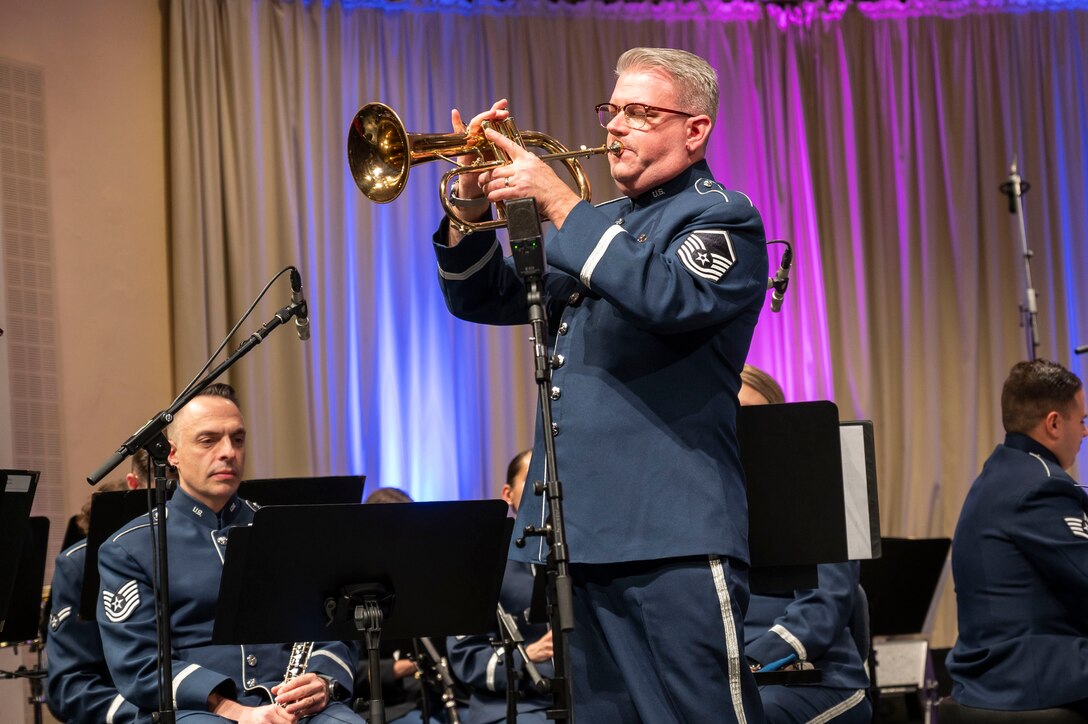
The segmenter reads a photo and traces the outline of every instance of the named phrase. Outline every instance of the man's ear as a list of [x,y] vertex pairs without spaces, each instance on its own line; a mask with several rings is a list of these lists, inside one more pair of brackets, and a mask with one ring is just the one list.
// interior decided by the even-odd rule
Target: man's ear
[[509,504],[512,508],[515,504],[513,499],[512,486],[504,484],[501,490],[500,494],[500,498]]
[[167,457],[167,461],[170,465],[176,469],[177,465],[177,451],[176,446],[173,441],[169,441],[170,443],[170,450]]
[[1044,431],[1048,438],[1053,439],[1060,437],[1060,428],[1063,421],[1061,414],[1057,411],[1050,411],[1044,419]]
[[687,119],[687,135],[685,143],[690,153],[706,145],[713,124],[708,116],[704,115],[700,115]]

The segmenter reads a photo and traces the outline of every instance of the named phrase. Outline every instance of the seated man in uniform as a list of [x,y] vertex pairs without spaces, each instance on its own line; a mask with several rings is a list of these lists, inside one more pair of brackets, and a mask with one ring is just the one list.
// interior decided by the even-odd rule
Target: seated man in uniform
[[[466,724],[484,724],[506,721],[507,677],[502,649],[493,647],[490,641],[501,641],[502,634],[497,629],[489,634],[448,638],[450,666],[457,679],[471,686],[472,692]],[[553,649],[552,634],[546,624],[529,623],[528,616],[533,589],[534,576],[529,564],[508,559],[500,594],[500,605],[514,620],[525,641],[525,653],[543,678],[553,676],[552,659]],[[545,714],[552,701],[551,696],[539,693],[533,687],[521,653],[514,652],[514,664],[518,685],[518,723],[535,722],[543,724],[547,721]],[[510,461],[501,495],[516,516],[525,483],[532,451],[526,449]]]
[[1081,380],[1057,363],[1036,360],[1015,364],[1003,386],[1000,404],[1006,439],[994,450],[967,494],[953,538],[952,565],[958,611],[958,639],[947,660],[955,701],[964,706],[1011,711],[1066,707],[1088,716],[1088,513],[1088,495],[1065,470],[1072,466],[1085,435],[1086,401]]
[[[48,665],[46,691],[48,707],[56,717],[71,724],[123,724],[135,721],[138,709],[117,692],[107,667],[96,622],[78,619],[82,592],[87,543],[85,538],[61,552],[56,559],[51,589],[51,605],[46,646]],[[130,472],[123,479],[102,484],[95,492],[147,488],[148,453],[141,449],[132,456]],[[90,504],[89,498],[75,522],[86,535],[89,522]]]
[[[341,699],[350,697],[354,664],[353,647],[342,642],[315,642],[306,673],[283,684],[291,649],[291,644],[213,645],[210,641],[229,528],[251,524],[256,507],[236,496],[245,457],[246,430],[232,387],[214,383],[179,411],[167,432],[171,447],[168,460],[178,470],[179,486],[167,506],[167,527],[172,648],[172,695],[179,717],[189,722],[294,722],[304,718],[313,722],[363,722]],[[119,692],[145,715],[158,709],[157,644],[154,597],[150,572],[152,563],[151,528],[145,515],[129,523],[102,545],[99,554],[101,585],[97,616],[109,668]]]
[[[760,690],[766,721],[772,724],[812,721],[867,724],[872,718],[871,704],[864,695],[869,683],[860,652],[849,627],[856,605],[863,605],[859,595],[860,564],[856,561],[817,565],[818,588],[781,595],[752,595],[745,619],[745,652],[755,670],[786,660],[790,666],[810,664],[822,670],[820,684],[760,686]],[[756,367],[745,365],[741,374],[742,387],[738,396],[741,405],[784,403],[785,398],[780,386],[771,376]]]

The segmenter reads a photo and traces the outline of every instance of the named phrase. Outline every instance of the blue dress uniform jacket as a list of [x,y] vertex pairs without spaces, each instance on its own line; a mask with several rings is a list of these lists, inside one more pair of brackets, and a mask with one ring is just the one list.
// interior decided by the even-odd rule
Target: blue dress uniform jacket
[[96,621],[86,621],[78,619],[86,554],[86,541],[82,541],[61,552],[56,560],[52,584],[52,607],[46,644],[48,676],[46,687],[48,706],[56,717],[71,724],[127,724],[136,720],[138,708],[121,696],[114,685],[107,666]]
[[[451,670],[457,680],[472,687],[472,692],[466,724],[489,724],[505,720],[507,683],[506,670],[502,649],[493,647],[491,641],[501,641],[501,633],[497,629],[488,634],[448,638],[447,645]],[[532,596],[534,578],[529,564],[508,560],[500,593],[500,602],[506,612],[513,617],[527,645],[536,641],[547,633],[548,625],[529,623],[527,618]],[[520,652],[514,651],[514,666],[520,681],[518,714],[546,710],[551,704],[551,696],[537,693],[533,690]],[[540,675],[547,678],[554,675],[553,664],[549,661],[535,664]]]
[[[715,183],[705,162],[699,161],[673,179],[635,199],[624,197],[595,207],[581,201],[545,243],[549,267],[544,284],[554,358],[552,398],[555,443],[565,503],[565,521],[571,563],[607,563],[717,554],[748,562],[746,492],[734,433],[740,374],[767,289],[767,256],[762,221],[748,197]],[[504,258],[494,233],[472,233],[453,248],[445,246],[448,220],[434,236],[440,276],[449,309],[459,318],[487,324],[524,324],[527,320],[525,289],[510,260]],[[514,532],[517,539],[526,524],[541,524],[547,512],[542,500],[527,484]],[[545,479],[543,441],[539,417],[528,481]],[[543,561],[546,545],[538,538],[510,555],[529,561]]]
[[953,539],[952,563],[958,610],[959,637],[947,660],[955,700],[967,706],[1005,710],[1028,710],[1088,701],[1088,522],[1088,497],[1047,448],[1026,436],[1010,433],[991,455],[967,495]]
[[[167,522],[173,693],[176,709],[206,712],[208,696],[222,686],[242,704],[256,706],[271,702],[270,688],[283,682],[291,644],[233,645],[211,645],[211,638],[229,528],[251,524],[256,506],[235,496],[218,514],[178,488],[167,504]],[[102,589],[96,611],[107,660],[118,689],[145,712],[157,711],[156,631],[150,573],[152,561],[151,530],[147,515],[130,522],[103,544],[98,555]],[[355,661],[352,648],[341,642],[315,644],[307,671],[332,677],[347,691],[351,691]]]

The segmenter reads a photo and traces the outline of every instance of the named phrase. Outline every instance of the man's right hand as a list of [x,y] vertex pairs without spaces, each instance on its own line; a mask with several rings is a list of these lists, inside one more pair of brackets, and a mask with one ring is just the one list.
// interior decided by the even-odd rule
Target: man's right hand
[[552,659],[553,655],[553,639],[552,632],[548,631],[544,636],[525,647],[525,652],[529,659],[534,663],[541,663]]
[[252,707],[246,706],[213,692],[209,697],[209,711],[226,719],[244,724],[296,724],[299,719],[275,703],[259,707]]

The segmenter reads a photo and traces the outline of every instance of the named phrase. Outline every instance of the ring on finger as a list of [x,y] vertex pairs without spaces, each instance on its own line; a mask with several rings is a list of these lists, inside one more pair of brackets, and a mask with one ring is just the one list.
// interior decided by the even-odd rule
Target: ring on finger
[[511,177],[506,177],[505,180],[505,187],[509,188],[511,185]]

